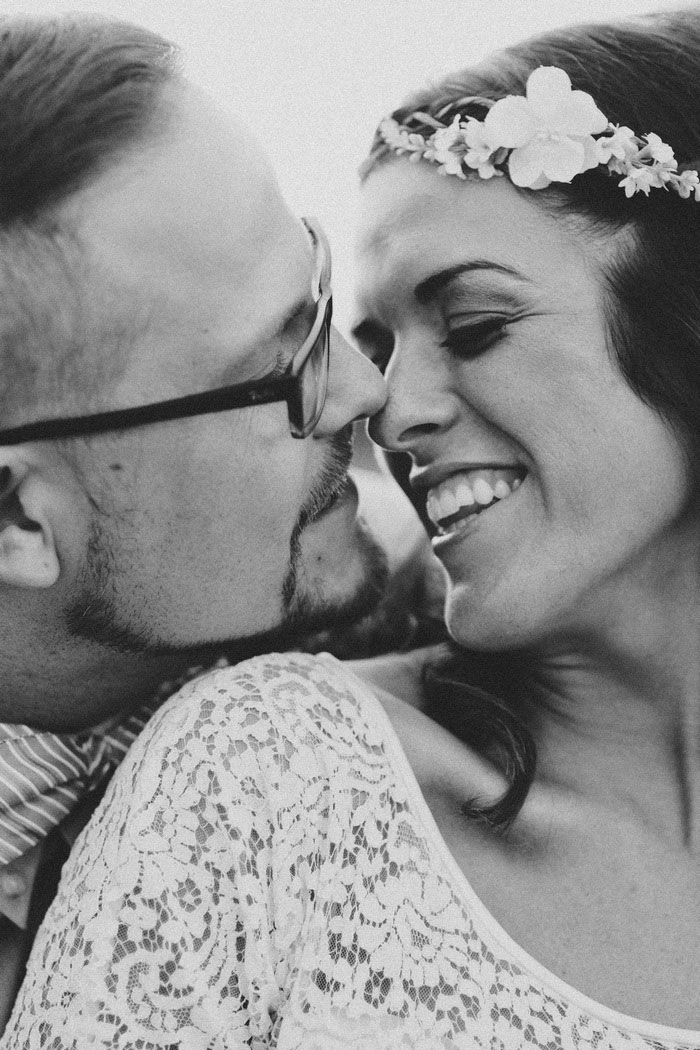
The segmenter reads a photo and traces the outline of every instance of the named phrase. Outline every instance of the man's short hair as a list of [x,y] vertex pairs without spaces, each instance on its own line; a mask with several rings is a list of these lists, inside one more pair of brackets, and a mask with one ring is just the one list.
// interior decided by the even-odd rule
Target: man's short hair
[[57,219],[56,207],[115,162],[124,151],[153,134],[163,113],[163,89],[180,78],[178,49],[159,36],[138,27],[87,15],[54,19],[0,19],[0,376],[0,420],[3,426],[27,416],[27,405],[60,406],[67,390],[88,395],[98,389],[102,366],[114,372],[115,356],[95,353],[105,333],[95,330],[94,316],[87,317],[80,273],[80,247]]

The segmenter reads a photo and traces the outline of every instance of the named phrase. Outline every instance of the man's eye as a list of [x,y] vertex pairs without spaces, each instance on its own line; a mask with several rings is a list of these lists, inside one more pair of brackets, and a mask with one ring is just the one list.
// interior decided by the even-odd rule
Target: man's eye
[[441,344],[455,356],[461,359],[468,359],[477,357],[488,350],[503,339],[506,334],[510,319],[499,315],[460,326],[451,330]]
[[282,377],[287,371],[291,362],[292,356],[287,349],[280,347],[277,352],[274,368],[268,373],[268,378],[272,379]]

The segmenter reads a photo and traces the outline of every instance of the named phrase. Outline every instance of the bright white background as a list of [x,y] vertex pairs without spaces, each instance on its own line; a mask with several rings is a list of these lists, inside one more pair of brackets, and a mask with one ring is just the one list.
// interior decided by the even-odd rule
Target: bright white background
[[685,5],[679,0],[310,0],[1,0],[0,13],[41,15],[77,11],[96,12],[134,21],[161,33],[185,49],[188,74],[255,128],[276,167],[284,192],[297,212],[318,215],[329,234],[335,253],[336,322],[344,329],[350,316],[352,223],[356,189],[356,168],[366,151],[379,118],[425,82],[465,65],[502,45],[544,29],[578,21],[606,19]]

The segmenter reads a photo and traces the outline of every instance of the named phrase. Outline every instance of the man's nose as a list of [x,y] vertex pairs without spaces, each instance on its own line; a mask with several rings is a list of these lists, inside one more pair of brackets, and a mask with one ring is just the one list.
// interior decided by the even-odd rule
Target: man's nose
[[338,432],[352,421],[373,415],[382,408],[386,400],[386,385],[380,372],[368,358],[353,347],[333,327],[331,334],[328,386],[326,402],[315,433],[320,436]]

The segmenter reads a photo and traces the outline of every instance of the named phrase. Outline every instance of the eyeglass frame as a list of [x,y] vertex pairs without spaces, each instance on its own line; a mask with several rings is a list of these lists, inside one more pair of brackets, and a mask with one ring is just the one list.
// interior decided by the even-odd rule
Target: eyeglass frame
[[[292,358],[284,375],[232,385],[137,406],[103,411],[85,415],[40,420],[0,430],[0,448],[30,442],[85,436],[213,413],[285,401],[287,405],[290,431],[294,438],[302,439],[310,435],[320,419],[325,404],[330,355],[330,334],[332,313],[331,256],[329,243],[317,220],[303,217],[302,221],[314,240],[320,261],[319,296],[316,302],[316,312],[310,332]],[[313,418],[298,425],[292,417],[296,409],[301,416],[301,379],[320,338],[324,339],[321,385]]]

